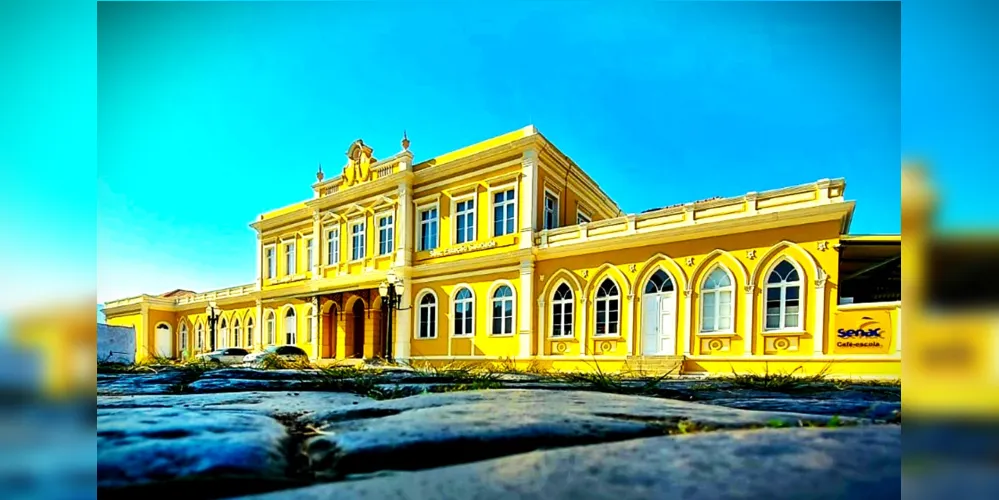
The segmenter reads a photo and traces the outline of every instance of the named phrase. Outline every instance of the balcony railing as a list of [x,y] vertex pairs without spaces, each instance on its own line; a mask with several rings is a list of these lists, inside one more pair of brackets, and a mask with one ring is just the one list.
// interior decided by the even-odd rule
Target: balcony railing
[[256,291],[256,284],[249,284],[232,287],[206,292],[181,296],[176,298],[175,305],[183,305],[201,302],[214,301],[212,300],[250,295]]

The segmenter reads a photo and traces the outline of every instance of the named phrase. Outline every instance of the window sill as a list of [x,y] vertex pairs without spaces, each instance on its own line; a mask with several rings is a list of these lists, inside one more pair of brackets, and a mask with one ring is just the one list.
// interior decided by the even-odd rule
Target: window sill
[[600,335],[594,334],[592,338],[595,340],[620,340],[624,338],[620,335],[618,334],[608,335]]
[[454,339],[472,339],[474,338],[474,334],[459,334],[461,335],[455,334],[451,334],[450,337]]
[[488,334],[488,337],[497,338],[509,338],[514,337],[517,335],[513,333],[505,333],[503,334]]
[[418,341],[435,340],[439,337],[435,336],[432,336],[434,337],[414,337],[413,340]]
[[765,331],[761,332],[761,335],[766,336],[798,336],[807,335],[806,331],[798,329],[794,330],[773,330]]
[[580,341],[574,336],[549,336],[547,340],[554,342],[564,342],[577,343]]
[[724,332],[701,332],[697,333],[697,336],[702,337],[730,337],[737,336],[737,333],[733,331],[726,331]]

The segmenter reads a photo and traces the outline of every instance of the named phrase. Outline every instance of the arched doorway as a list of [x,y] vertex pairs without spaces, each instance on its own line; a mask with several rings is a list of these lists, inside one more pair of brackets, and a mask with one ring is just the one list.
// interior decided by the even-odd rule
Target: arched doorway
[[362,300],[355,300],[351,309],[352,315],[352,349],[348,352],[348,356],[354,358],[363,358],[364,350],[365,316],[365,307]]
[[676,299],[674,281],[663,269],[658,269],[646,282],[642,299],[642,355],[676,355]]
[[172,329],[168,323],[160,323],[156,326],[154,343],[155,347],[155,355],[158,357],[171,358],[174,356],[173,351],[173,340]]
[[320,344],[321,348],[320,355],[321,358],[334,358],[336,354],[337,323],[339,314],[339,307],[330,300],[330,306],[328,310],[321,315],[321,335]]

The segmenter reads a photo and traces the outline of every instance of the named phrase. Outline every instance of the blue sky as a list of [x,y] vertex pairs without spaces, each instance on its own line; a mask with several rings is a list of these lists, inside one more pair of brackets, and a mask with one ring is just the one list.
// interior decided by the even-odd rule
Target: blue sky
[[98,14],[98,300],[145,292],[160,293],[176,287],[200,290],[246,283],[254,279],[254,235],[247,225],[259,213],[307,198],[318,161],[335,173],[351,140],[362,138],[384,157],[398,151],[402,130],[407,129],[417,159],[426,158],[533,123],[583,168],[628,212],[718,195],[729,196],[808,182],[827,177],[847,177],[849,197],[860,201],[852,231],[862,234],[899,231],[900,10],[896,4],[774,3],[656,3],[628,5],[592,4],[584,11],[564,2],[521,4],[516,9],[482,9],[445,4],[333,3],[101,3]]

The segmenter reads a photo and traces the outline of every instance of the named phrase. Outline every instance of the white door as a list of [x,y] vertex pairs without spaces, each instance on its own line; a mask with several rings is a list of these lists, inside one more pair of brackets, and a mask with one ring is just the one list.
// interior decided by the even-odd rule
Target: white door
[[658,304],[659,322],[658,340],[659,354],[666,355],[676,355],[676,325],[674,292],[666,292],[658,294]]
[[155,337],[156,355],[161,357],[172,358],[173,356],[173,339],[172,330],[167,324],[159,324],[155,331]]
[[659,298],[658,294],[645,294],[642,300],[643,306],[642,329],[642,353],[645,355],[653,355],[658,354],[659,344],[659,332],[661,325],[659,310]]
[[643,355],[676,355],[676,331],[675,308],[673,292],[660,293],[643,295]]

